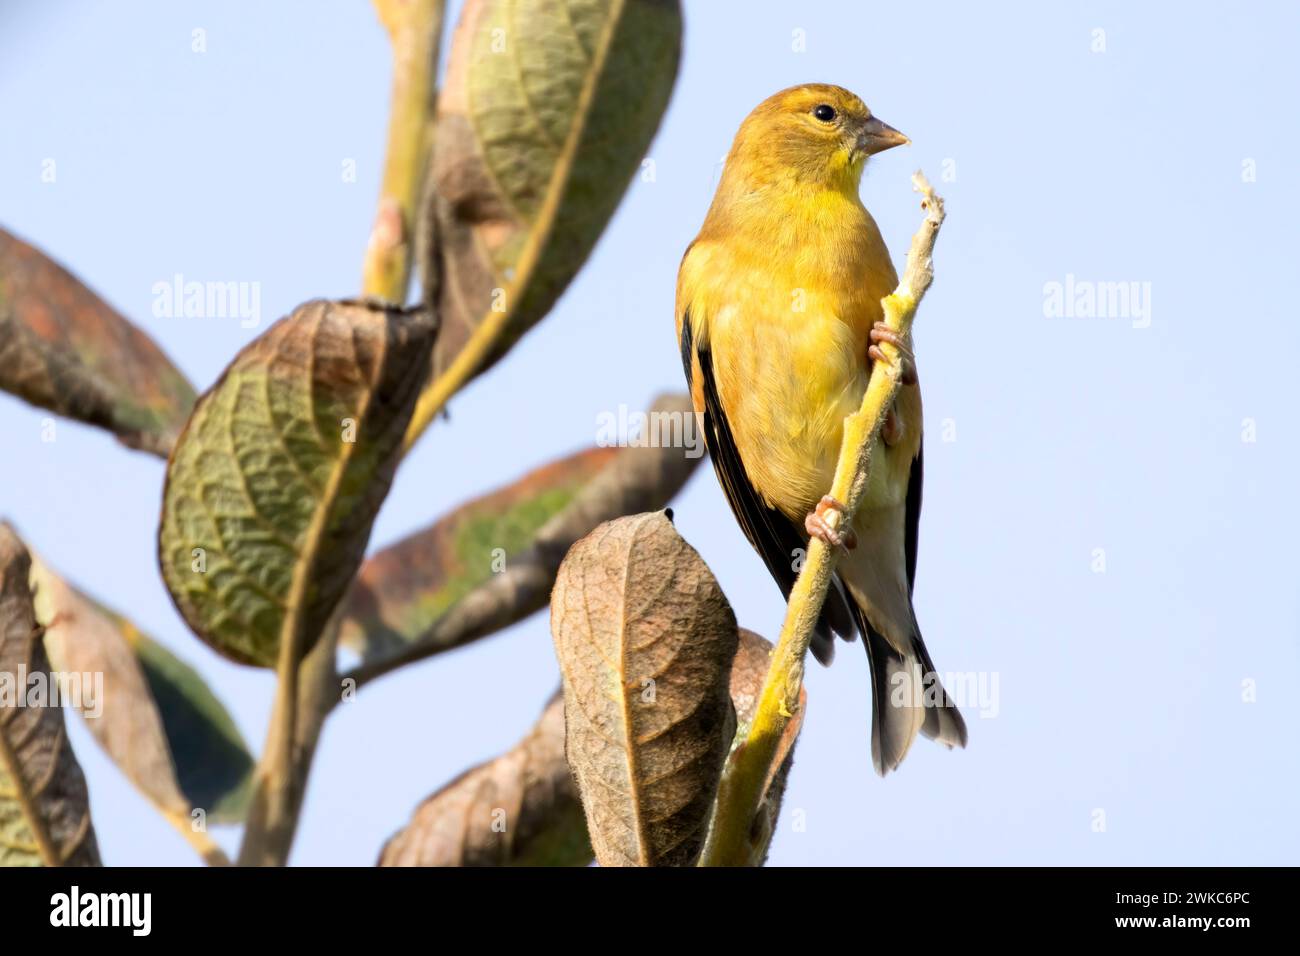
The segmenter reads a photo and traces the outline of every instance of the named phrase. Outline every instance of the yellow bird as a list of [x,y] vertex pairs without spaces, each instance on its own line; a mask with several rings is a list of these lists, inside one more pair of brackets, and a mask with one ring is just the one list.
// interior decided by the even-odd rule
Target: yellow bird
[[[910,140],[872,115],[861,99],[842,87],[814,83],[785,89],[758,105],[743,123],[726,158],[722,178],[702,229],[683,257],[677,285],[676,323],[683,364],[718,477],[737,520],[788,599],[810,534],[845,549],[811,648],[823,665],[832,659],[834,633],[848,640],[862,632],[873,678],[872,758],[880,775],[898,767],[918,732],[950,747],[967,743],[965,723],[937,678],[912,607],[922,481],[922,405],[910,347],[884,326],[880,300],[895,289],[898,280],[877,225],[858,196],[867,157]],[[844,418],[858,409],[882,341],[897,345],[905,358],[904,383],[886,422],[866,493],[849,530],[838,535],[824,519],[841,504],[828,497],[839,455]]]

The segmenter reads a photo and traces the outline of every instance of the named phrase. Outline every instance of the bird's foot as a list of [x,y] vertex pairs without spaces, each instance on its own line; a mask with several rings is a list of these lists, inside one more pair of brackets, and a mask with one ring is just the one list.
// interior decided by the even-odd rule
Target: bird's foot
[[[842,548],[846,551],[852,551],[857,545],[856,535],[851,526],[841,531],[838,527],[845,523],[845,506],[836,499],[828,495],[823,497],[815,509],[806,516],[805,529],[810,536],[819,539],[831,548]],[[834,523],[828,520],[829,515],[834,515],[836,519]]]
[[916,385],[918,380],[913,352],[905,344],[903,339],[882,320],[875,323],[869,332],[869,342],[868,355],[873,361],[888,364],[888,360],[879,346],[882,341],[891,344],[900,353],[901,380],[903,385]]

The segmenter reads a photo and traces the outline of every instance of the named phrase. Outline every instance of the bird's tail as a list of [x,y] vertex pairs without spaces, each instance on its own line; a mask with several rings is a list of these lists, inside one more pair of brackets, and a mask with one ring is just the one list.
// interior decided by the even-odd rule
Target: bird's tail
[[869,658],[873,687],[872,757],[875,770],[882,776],[900,766],[918,732],[948,747],[965,746],[968,739],[965,724],[955,704],[940,683],[913,616],[912,638],[907,652],[903,654],[871,626],[862,610],[855,602],[854,610]]

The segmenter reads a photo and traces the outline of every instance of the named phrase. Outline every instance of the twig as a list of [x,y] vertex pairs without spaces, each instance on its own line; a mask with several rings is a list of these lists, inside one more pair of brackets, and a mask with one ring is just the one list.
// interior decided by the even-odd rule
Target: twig
[[204,831],[194,829],[193,822],[188,814],[163,811],[164,817],[209,866],[230,866],[230,861],[223,849]]
[[375,0],[375,7],[391,38],[394,62],[387,150],[379,206],[366,251],[363,272],[363,292],[399,304],[404,302],[409,282],[417,204],[422,195],[431,144],[437,59],[444,18],[445,0]]
[[307,779],[322,726],[338,698],[339,682],[335,665],[338,630],[331,619],[313,648],[304,656],[294,656],[282,649],[276,695],[264,755],[258,766],[256,784],[237,863],[242,866],[283,866],[287,861],[296,830]]
[[[733,752],[720,783],[713,826],[699,864],[705,866],[747,865],[752,858],[751,833],[783,732],[799,705],[806,653],[832,578],[839,554],[814,537],[810,542],[806,561],[792,591],[780,638],[772,657],[756,715],[746,739]],[[901,385],[900,355],[894,346],[886,342],[880,346],[888,362],[874,365],[860,409],[844,421],[842,444],[831,495],[844,504],[843,522],[850,523],[866,487],[873,452],[886,415]],[[932,251],[944,217],[943,203],[919,170],[912,178],[914,188],[923,194],[922,206],[927,215],[912,240],[905,271],[897,289],[882,300],[885,323],[906,340],[918,306],[933,278]]]
[[[276,691],[265,745],[254,775],[254,789],[247,816],[238,862],[240,866],[283,865],[287,860],[278,858],[271,845],[281,843],[279,835],[289,823],[290,807],[297,802],[291,789],[294,778],[294,738],[296,734],[298,690],[301,660],[300,635],[281,633]],[[302,628],[293,628],[291,632],[300,632]]]

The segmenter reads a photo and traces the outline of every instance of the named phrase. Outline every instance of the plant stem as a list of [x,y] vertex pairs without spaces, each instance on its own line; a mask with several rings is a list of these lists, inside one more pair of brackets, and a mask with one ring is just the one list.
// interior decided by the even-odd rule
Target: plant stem
[[393,53],[393,78],[386,158],[378,210],[366,251],[363,272],[363,293],[400,304],[405,302],[411,271],[414,228],[431,149],[437,62],[444,17],[445,0],[375,0],[375,7],[391,38]]
[[259,763],[255,790],[238,859],[240,866],[281,866],[286,864],[294,838],[309,772],[323,724],[339,697],[339,681],[336,668],[337,628],[330,623],[308,655],[290,660],[282,649],[276,697],[263,758]]
[[[713,825],[700,860],[701,866],[743,866],[762,856],[751,833],[767,787],[777,749],[786,727],[799,705],[806,653],[840,555],[817,538],[811,539],[805,563],[793,588],[778,644],[774,650],[757,711],[745,741],[733,750],[719,786]],[[859,410],[845,420],[840,454],[830,494],[844,505],[842,522],[850,524],[867,484],[872,455],[885,417],[901,385],[900,354],[891,344],[880,345],[889,363],[875,363]],[[913,187],[923,194],[922,206],[927,215],[912,241],[905,271],[897,289],[882,301],[885,323],[906,340],[918,306],[933,278],[931,254],[944,217],[943,204],[919,170],[913,177]]]

